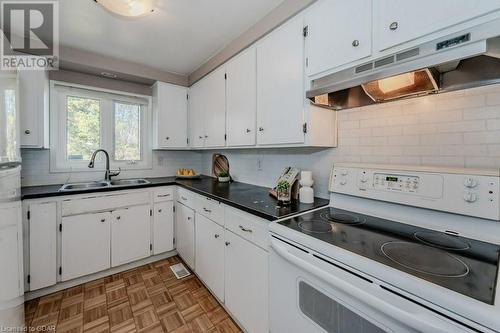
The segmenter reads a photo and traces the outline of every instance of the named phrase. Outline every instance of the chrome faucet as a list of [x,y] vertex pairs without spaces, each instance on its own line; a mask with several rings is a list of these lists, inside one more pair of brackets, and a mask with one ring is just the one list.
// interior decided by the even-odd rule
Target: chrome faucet
[[100,152],[104,153],[106,157],[106,165],[105,180],[107,181],[111,181],[111,177],[114,177],[119,175],[121,171],[120,167],[118,172],[111,172],[110,169],[110,160],[109,155],[107,151],[103,149],[98,149],[93,153],[88,166],[90,168],[94,168],[96,155]]

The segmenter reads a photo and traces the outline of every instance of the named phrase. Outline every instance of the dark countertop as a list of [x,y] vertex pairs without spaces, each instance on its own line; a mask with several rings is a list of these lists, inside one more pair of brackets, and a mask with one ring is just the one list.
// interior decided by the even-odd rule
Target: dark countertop
[[150,183],[145,185],[122,187],[104,188],[92,190],[65,192],[58,192],[62,184],[22,187],[22,200],[61,196],[67,196],[79,194],[115,191],[172,185],[176,185],[219,201],[231,206],[245,211],[268,220],[274,220],[297,214],[328,205],[328,200],[319,198],[315,198],[314,204],[305,204],[294,201],[289,207],[277,207],[277,200],[271,197],[268,193],[269,188],[239,182],[225,183],[220,183],[214,178],[206,176],[202,176],[202,178],[189,180],[172,177],[150,178],[146,178]]

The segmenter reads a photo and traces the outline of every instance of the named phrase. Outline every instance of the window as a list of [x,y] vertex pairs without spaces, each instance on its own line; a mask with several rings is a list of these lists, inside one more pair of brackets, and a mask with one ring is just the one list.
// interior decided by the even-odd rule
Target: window
[[[111,167],[124,169],[151,168],[151,152],[149,130],[150,114],[149,110],[150,98],[146,96],[134,96],[105,91],[90,90],[80,86],[72,86],[52,81],[51,86],[51,172],[81,171],[88,170],[88,163],[94,151],[100,148],[106,150],[110,155]],[[96,161],[96,168],[103,168],[104,162],[100,154],[100,160]]]

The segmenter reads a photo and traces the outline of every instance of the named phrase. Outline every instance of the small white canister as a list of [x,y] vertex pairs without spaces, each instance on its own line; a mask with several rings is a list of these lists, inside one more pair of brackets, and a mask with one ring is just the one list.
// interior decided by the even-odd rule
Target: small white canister
[[301,203],[307,203],[309,204],[314,202],[314,191],[312,187],[312,186],[314,182],[312,178],[312,172],[310,171],[303,171],[301,172],[301,176],[300,183],[301,187],[299,191],[299,199]]

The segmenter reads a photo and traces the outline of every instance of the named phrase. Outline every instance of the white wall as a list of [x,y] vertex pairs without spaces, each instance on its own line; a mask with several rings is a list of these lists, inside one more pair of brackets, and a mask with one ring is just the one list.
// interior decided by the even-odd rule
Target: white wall
[[[384,163],[470,167],[500,168],[500,85],[498,85],[369,106],[339,112],[339,148],[325,150],[291,149],[226,150],[222,152],[229,158],[232,175],[236,180],[266,186],[272,186],[283,168],[289,165],[304,169],[312,170],[315,181],[315,194],[322,197],[328,197],[328,180],[331,167],[334,162],[346,161],[351,162]],[[203,152],[203,173],[211,174],[211,152]],[[260,160],[261,170],[258,166]]]
[[[68,181],[72,182],[94,180],[101,180],[104,176],[104,170],[95,169],[97,171],[69,173],[49,173],[49,167],[50,155],[48,150],[22,149],[22,185],[26,186],[50,184],[61,184]],[[173,176],[178,168],[192,168],[199,172],[201,171],[201,153],[186,151],[153,151],[153,168],[146,170],[122,171],[120,177],[125,178],[148,177],[156,177]]]

